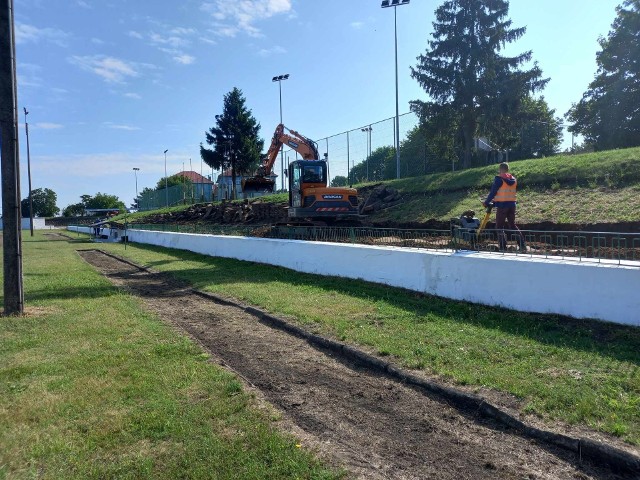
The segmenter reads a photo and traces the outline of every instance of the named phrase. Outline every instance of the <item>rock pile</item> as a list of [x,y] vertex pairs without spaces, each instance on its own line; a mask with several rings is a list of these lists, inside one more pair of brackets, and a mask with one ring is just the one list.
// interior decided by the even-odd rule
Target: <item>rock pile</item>
[[287,218],[287,213],[284,203],[271,203],[258,200],[251,203],[246,199],[244,202],[223,202],[219,204],[200,204],[194,205],[183,211],[174,213],[164,213],[145,218],[144,223],[187,223],[197,221],[225,224],[252,223],[275,223]]
[[381,185],[374,188],[366,199],[360,204],[360,214],[368,214],[393,207],[401,203],[402,201],[400,193],[395,189],[385,185]]

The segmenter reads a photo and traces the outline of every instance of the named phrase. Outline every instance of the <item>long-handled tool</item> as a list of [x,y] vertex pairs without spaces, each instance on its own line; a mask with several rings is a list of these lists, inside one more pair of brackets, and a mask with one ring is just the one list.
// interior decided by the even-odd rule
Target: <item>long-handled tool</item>
[[479,239],[481,233],[485,228],[490,218],[494,204],[490,203],[486,206],[485,215],[476,231],[476,239]]

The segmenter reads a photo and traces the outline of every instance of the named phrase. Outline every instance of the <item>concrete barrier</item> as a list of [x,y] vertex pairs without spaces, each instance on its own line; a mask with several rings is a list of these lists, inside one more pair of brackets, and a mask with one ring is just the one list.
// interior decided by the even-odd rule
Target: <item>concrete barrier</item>
[[[590,318],[631,325],[640,326],[640,265],[618,265],[466,252],[449,253],[418,249],[256,238],[146,231],[132,229],[127,232],[130,241],[190,251],[207,255],[269,264],[308,273],[359,279],[453,299],[529,312],[566,315],[577,318]],[[74,231],[85,232],[86,227],[74,227]]]
[[[39,230],[50,229],[45,223],[45,218],[34,218],[33,221],[34,230]],[[21,228],[24,232],[30,230],[30,220],[27,216],[27,218],[21,218]],[[3,228],[3,221],[4,220],[0,219],[0,230],[4,229]]]

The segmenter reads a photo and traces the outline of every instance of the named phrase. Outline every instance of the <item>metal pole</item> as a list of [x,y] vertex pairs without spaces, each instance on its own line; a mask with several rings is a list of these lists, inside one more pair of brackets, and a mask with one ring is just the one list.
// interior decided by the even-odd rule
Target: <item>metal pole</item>
[[3,231],[4,315],[22,314],[24,309],[22,258],[19,171],[19,160],[17,126],[18,122],[15,59],[14,13],[13,0],[2,0],[0,4],[0,133]]
[[397,6],[394,6],[394,26],[395,48],[395,75],[396,97],[396,142],[396,155],[397,177],[399,180],[400,176],[400,142],[399,137],[400,133],[399,128],[399,104],[398,81],[398,64],[397,41]]
[[329,162],[328,151],[328,138],[324,140],[326,140],[326,151],[324,155],[325,160],[327,164],[327,185],[330,186],[331,184],[331,179]]
[[32,184],[31,180],[30,157],[29,134],[27,118],[28,112],[26,108],[24,108],[25,122],[26,140],[27,144],[28,166],[28,176],[29,198],[29,207],[30,229],[30,236],[33,237],[34,236],[33,217]]
[[[136,197],[136,205],[138,202],[138,192],[137,175],[137,171],[141,170],[137,167],[133,167],[133,169],[135,177],[135,181]],[[139,205],[137,205],[138,207],[139,209]]]
[[166,207],[170,206],[169,205],[168,196],[168,190],[167,171],[167,167],[166,154],[168,150],[167,148],[164,152],[164,160],[165,180],[165,193]]
[[350,176],[350,158],[349,137],[349,133],[347,130],[347,177],[350,183],[350,186],[352,186],[353,181],[352,183]]
[[[281,184],[281,189],[284,190],[284,150],[285,149],[281,148]],[[278,81],[279,87],[279,97],[280,119],[280,124],[284,123],[283,122],[282,105],[282,90],[281,88],[282,80]]]

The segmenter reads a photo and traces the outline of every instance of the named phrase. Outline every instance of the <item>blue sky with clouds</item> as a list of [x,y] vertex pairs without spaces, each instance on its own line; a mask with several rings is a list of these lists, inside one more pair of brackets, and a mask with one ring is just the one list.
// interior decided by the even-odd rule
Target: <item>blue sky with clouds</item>
[[[139,167],[138,187],[153,186],[164,173],[164,149],[170,175],[188,166],[191,158],[194,170],[200,171],[199,144],[204,141],[204,131],[214,124],[214,115],[221,113],[223,95],[236,86],[243,90],[249,108],[261,124],[263,137],[269,139],[279,120],[278,85],[270,80],[274,75],[289,73],[292,77],[282,84],[284,123],[310,137],[321,138],[395,115],[393,21],[393,9],[380,9],[380,0],[99,0],[14,0],[15,8],[20,112],[26,106],[30,130],[33,188],[49,187],[57,193],[59,208],[78,201],[81,194],[111,193],[130,204],[136,194],[133,167]],[[510,16],[516,26],[527,26],[527,34],[508,49],[509,54],[532,50],[544,73],[551,80],[543,95],[560,116],[581,96],[594,75],[598,36],[608,34],[619,0],[511,0]],[[409,68],[426,49],[438,0],[414,0],[398,9],[399,84],[401,113],[409,111],[408,101],[426,96],[409,76]],[[27,193],[24,118],[21,114],[22,191]]]

